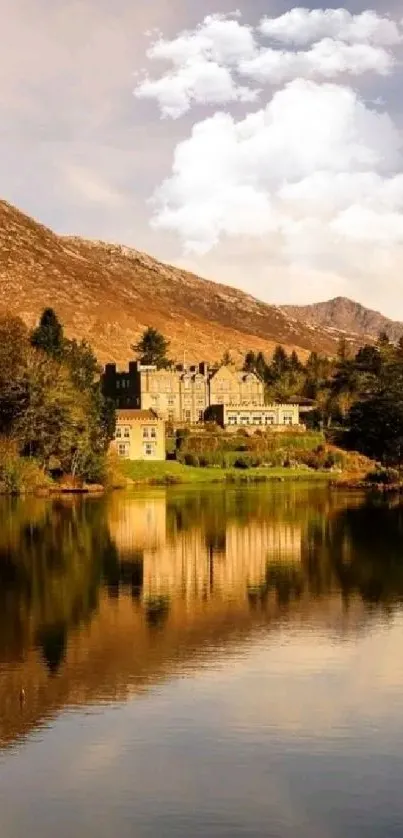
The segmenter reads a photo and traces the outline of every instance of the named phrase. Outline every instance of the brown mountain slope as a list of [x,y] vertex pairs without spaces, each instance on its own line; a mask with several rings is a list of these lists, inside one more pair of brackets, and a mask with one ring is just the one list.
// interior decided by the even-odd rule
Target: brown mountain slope
[[403,323],[391,320],[378,312],[369,309],[347,298],[338,297],[328,301],[304,306],[283,306],[282,310],[303,323],[327,329],[336,329],[342,332],[353,333],[364,339],[376,339],[381,331],[385,331],[392,341],[397,341],[403,334]]
[[123,365],[131,356],[130,346],[149,324],[164,332],[171,341],[171,355],[179,361],[186,351],[187,360],[218,360],[227,348],[236,356],[242,355],[249,349],[270,353],[277,342],[304,353],[313,349],[333,352],[336,339],[331,331],[302,324],[279,308],[262,303],[240,291],[202,279],[185,271],[162,264],[143,253],[117,245],[58,236],[5,202],[0,202],[0,307],[21,316],[30,327],[34,324],[45,306],[51,305],[66,326],[67,335],[88,338],[101,361],[114,360]]

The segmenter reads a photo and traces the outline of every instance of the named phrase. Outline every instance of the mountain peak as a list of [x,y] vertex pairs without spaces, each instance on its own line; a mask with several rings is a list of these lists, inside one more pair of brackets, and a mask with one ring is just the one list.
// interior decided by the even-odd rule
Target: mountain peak
[[403,335],[403,323],[391,320],[382,314],[346,297],[338,296],[327,301],[303,306],[286,305],[282,307],[283,311],[294,317],[298,322],[310,324],[315,327],[337,330],[341,333],[346,333],[355,335],[357,339],[372,340],[376,339],[381,331],[385,331],[392,341],[396,341]]
[[217,361],[228,349],[239,361],[249,349],[270,354],[279,342],[289,350],[295,349],[303,356],[313,349],[334,354],[338,338],[333,328],[299,321],[291,312],[262,302],[239,290],[204,279],[183,270],[162,263],[142,252],[117,244],[87,240],[74,236],[60,236],[4,201],[0,201],[0,308],[18,315],[31,327],[36,323],[43,309],[52,306],[64,324],[68,336],[90,340],[101,362],[112,361],[126,365],[132,354],[131,347],[146,327],[152,325],[162,331],[171,342],[171,357],[181,361],[185,350],[188,360]]

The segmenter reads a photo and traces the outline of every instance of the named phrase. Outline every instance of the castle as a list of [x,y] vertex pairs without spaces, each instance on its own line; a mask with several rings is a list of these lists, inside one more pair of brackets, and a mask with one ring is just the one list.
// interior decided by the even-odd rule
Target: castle
[[195,424],[204,421],[207,409],[215,405],[227,405],[264,407],[264,383],[255,372],[239,372],[229,366],[211,367],[206,363],[186,367],[182,365],[173,366],[167,369],[158,369],[154,366],[146,366],[136,362],[130,362],[128,371],[118,372],[115,364],[108,364],[105,369],[103,380],[103,390],[106,397],[111,398],[119,409],[126,408],[147,410],[152,409],[164,420],[173,423]]

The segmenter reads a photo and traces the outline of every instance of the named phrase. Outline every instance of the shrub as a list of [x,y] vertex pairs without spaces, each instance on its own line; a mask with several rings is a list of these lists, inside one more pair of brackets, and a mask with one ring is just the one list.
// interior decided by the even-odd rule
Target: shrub
[[246,469],[250,468],[250,464],[249,460],[245,457],[239,457],[235,460],[234,465],[234,467],[238,469]]
[[28,492],[33,492],[50,484],[51,481],[45,476],[37,461],[32,458],[24,458],[20,456],[16,444],[10,440],[5,439],[0,441],[0,492],[11,494],[18,494]]
[[375,484],[390,485],[395,484],[399,482],[400,478],[399,472],[395,469],[391,468],[379,468],[374,471],[368,473],[367,478],[368,481]]
[[194,454],[190,452],[184,455],[184,461],[185,465],[193,467],[199,467],[200,465],[199,458]]

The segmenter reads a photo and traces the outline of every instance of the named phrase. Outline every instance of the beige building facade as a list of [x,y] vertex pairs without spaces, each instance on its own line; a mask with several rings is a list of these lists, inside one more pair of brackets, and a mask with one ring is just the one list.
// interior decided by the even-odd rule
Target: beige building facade
[[138,461],[164,461],[166,457],[165,422],[152,410],[119,409],[116,414],[116,422],[115,437],[111,445],[120,458]]
[[211,405],[219,403],[230,405],[246,404],[264,405],[264,383],[255,373],[237,371],[229,365],[211,369],[205,362],[191,367],[178,366],[167,369],[158,369],[153,366],[146,366],[133,361],[126,372],[117,372],[116,365],[108,364],[103,377],[103,388],[105,395],[112,399],[119,408],[135,408],[145,410],[153,410],[166,421],[173,423],[197,424],[204,421],[206,411]]

